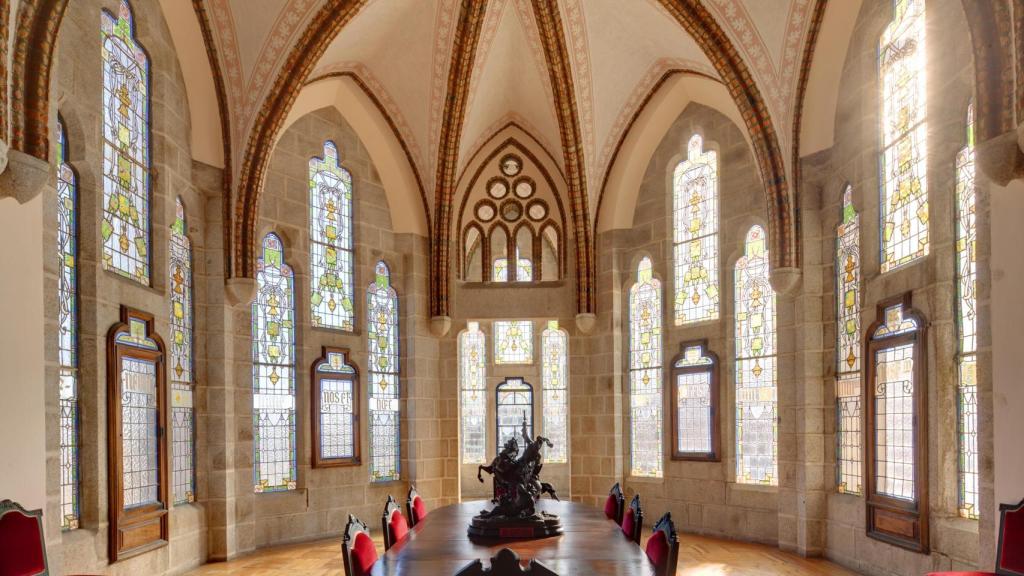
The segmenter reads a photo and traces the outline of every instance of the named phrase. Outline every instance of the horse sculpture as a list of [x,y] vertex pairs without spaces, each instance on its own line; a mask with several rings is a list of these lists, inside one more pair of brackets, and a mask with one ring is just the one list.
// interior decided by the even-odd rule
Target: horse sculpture
[[535,439],[531,439],[527,431],[527,425],[525,419],[520,432],[525,448],[521,456],[516,458],[519,448],[516,438],[510,438],[490,465],[478,465],[478,481],[483,482],[482,472],[486,472],[494,478],[494,508],[481,512],[480,518],[492,518],[521,519],[536,516],[536,501],[544,494],[550,495],[553,499],[558,500],[557,494],[551,485],[538,479],[543,466],[541,450],[542,446],[553,447],[549,439],[538,435]]

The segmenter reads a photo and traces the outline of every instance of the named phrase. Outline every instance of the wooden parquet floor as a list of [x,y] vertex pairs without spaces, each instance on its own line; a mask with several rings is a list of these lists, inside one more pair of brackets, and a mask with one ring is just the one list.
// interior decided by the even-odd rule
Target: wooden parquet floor
[[[825,560],[804,558],[762,545],[680,533],[680,554],[678,576],[853,576],[857,574]],[[320,576],[338,576],[344,573],[341,556],[340,539],[328,539],[261,550],[230,562],[207,564],[189,573],[198,576],[292,576],[297,575]],[[374,539],[379,553],[383,555],[383,543],[378,534]]]

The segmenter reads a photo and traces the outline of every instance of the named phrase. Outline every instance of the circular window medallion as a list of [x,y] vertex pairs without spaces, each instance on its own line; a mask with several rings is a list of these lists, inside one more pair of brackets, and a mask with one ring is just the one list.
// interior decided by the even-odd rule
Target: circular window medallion
[[522,170],[522,162],[520,158],[510,154],[503,157],[500,162],[500,168],[503,174],[507,176],[515,176]]
[[520,178],[514,185],[514,193],[520,198],[525,199],[531,197],[535,190],[534,182],[529,178]]
[[487,191],[490,196],[496,199],[501,199],[507,195],[509,188],[508,183],[502,179],[498,178],[493,178],[487,182]]
[[475,212],[477,218],[484,222],[489,222],[495,217],[496,209],[492,202],[485,200],[477,204]]
[[540,221],[547,217],[547,206],[540,200],[533,200],[527,206],[526,211],[529,218],[534,221]]
[[508,199],[501,206],[500,212],[503,219],[510,222],[517,220],[522,217],[523,211],[522,204],[514,199]]

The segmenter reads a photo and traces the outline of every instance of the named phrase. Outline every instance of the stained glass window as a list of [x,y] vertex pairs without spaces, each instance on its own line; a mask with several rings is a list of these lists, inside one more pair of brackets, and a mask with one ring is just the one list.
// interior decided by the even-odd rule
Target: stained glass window
[[673,439],[673,459],[717,459],[718,445],[716,418],[718,396],[716,370],[716,361],[712,354],[706,351],[704,343],[691,343],[684,345],[682,353],[674,359],[672,378]]
[[103,76],[103,217],[101,223],[103,269],[111,270],[146,285],[150,282],[149,261],[150,219],[149,59],[144,50],[134,39],[133,15],[126,0],[121,0],[117,17],[104,10],[101,17]]
[[512,439],[516,440],[518,447],[518,455],[522,455],[526,447],[522,434],[523,427],[525,422],[527,436],[533,437],[533,387],[521,378],[508,378],[498,385],[496,391],[496,415],[497,437],[496,452],[500,453],[506,442]]
[[58,176],[57,183],[57,212],[58,314],[59,401],[60,405],[60,457],[61,519],[62,529],[76,529],[79,524],[79,469],[78,366],[77,333],[78,329],[77,240],[77,186],[75,173],[67,162],[67,142],[63,123],[58,119],[56,139]]
[[662,298],[660,282],[654,277],[650,258],[644,257],[638,265],[636,283],[630,288],[629,303],[630,345],[629,373],[630,381],[631,474],[635,476],[662,477],[663,471],[662,425],[663,421],[662,368]]
[[979,472],[977,386],[977,254],[976,199],[974,173],[974,104],[968,107],[967,128],[967,144],[958,154],[956,160],[956,246],[958,358],[959,464],[959,513],[963,517],[977,520],[979,505]]
[[[492,281],[497,282],[509,282],[508,271],[508,260],[505,258],[496,258],[493,263],[492,274]],[[532,281],[533,277],[533,266],[531,260],[519,257],[517,260],[518,264],[516,272],[516,282],[528,281]]]
[[323,355],[314,365],[313,371],[314,391],[314,466],[321,467],[357,464],[359,460],[358,429],[358,381],[355,368],[348,363],[347,350],[325,347]]
[[859,217],[852,203],[852,187],[846,186],[842,195],[841,221],[836,232],[835,272],[836,282],[836,412],[837,490],[842,493],[860,494],[861,487],[861,397],[860,242]]
[[193,361],[193,310],[192,251],[187,232],[184,205],[179,197],[176,201],[176,217],[171,227],[169,246],[170,312],[171,341],[170,350],[170,370],[171,392],[173,500],[175,504],[194,501],[194,450]]
[[533,325],[531,321],[495,321],[494,326],[494,358],[495,364],[529,364],[533,362]]
[[717,154],[714,150],[703,151],[703,140],[700,135],[693,135],[689,141],[687,158],[676,167],[673,178],[674,231],[675,311],[675,325],[718,319],[719,309],[718,262],[718,201]]
[[735,264],[735,293],[736,471],[738,483],[778,485],[777,465],[777,397],[776,300],[774,291],[769,282],[769,257],[765,230],[756,224],[747,231],[744,254]]
[[882,96],[881,211],[881,269],[883,273],[910,263],[927,255],[929,251],[929,223],[926,169],[927,147],[926,101],[925,0],[894,0],[894,18],[882,34],[879,53]]
[[396,291],[392,288],[389,268],[382,260],[375,265],[375,280],[367,288],[367,316],[368,326],[369,364],[370,470],[372,481],[390,481],[399,479],[400,461],[400,440],[398,320],[398,299]]
[[349,331],[354,330],[352,179],[350,173],[339,165],[339,154],[336,145],[328,140],[324,145],[323,158],[312,158],[309,162],[310,215],[311,318],[313,326],[339,329]]
[[469,322],[467,329],[459,335],[459,373],[461,421],[462,464],[486,464],[486,353],[485,336],[476,322]]
[[256,273],[257,295],[252,307],[254,439],[254,484],[256,493],[296,489],[297,479],[295,370],[296,372],[294,276],[292,269],[285,263],[283,242],[276,234],[268,233],[264,239]]
[[568,338],[564,330],[559,329],[558,320],[550,321],[541,336],[542,350],[542,432],[554,445],[546,451],[545,461],[552,463],[567,463],[568,443]]
[[154,362],[133,358],[124,358],[122,366],[122,446],[124,497],[124,508],[128,509],[157,502],[159,497],[158,426],[157,366]]

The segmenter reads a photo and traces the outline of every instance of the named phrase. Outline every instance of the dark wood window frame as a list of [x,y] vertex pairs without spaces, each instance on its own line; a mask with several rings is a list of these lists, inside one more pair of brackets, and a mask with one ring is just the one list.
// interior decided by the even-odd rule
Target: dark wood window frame
[[[504,378],[495,388],[495,429],[496,453],[500,454],[503,447],[501,444],[501,422],[498,410],[501,407],[500,396],[503,387],[512,382],[517,381],[526,386],[529,390],[530,403],[529,408],[530,412],[529,425],[530,434],[534,434],[536,428],[534,402],[535,402],[534,392],[534,388],[532,384],[527,382],[525,378],[517,376]],[[522,440],[517,434],[517,441]]]
[[[144,553],[167,545],[169,540],[168,512],[169,506],[168,459],[169,449],[167,440],[168,410],[168,392],[166,380],[165,347],[162,339],[156,334],[153,315],[122,305],[120,312],[120,322],[111,327],[107,335],[108,477],[109,557],[112,563]],[[124,510],[124,485],[122,407],[122,384],[120,376],[125,358],[152,363],[156,371],[157,426],[157,502]],[[137,327],[139,322],[145,327],[142,335],[132,333],[133,322]],[[139,344],[131,344],[133,337]]]
[[[865,424],[864,428],[865,466],[866,527],[867,536],[912,551],[928,554],[930,550],[929,529],[927,362],[926,334],[928,325],[924,317],[911,306],[910,292],[879,303],[875,320],[865,334],[866,387],[864,392]],[[875,434],[876,418],[876,390],[877,354],[881,351],[907,345],[913,345],[913,404],[915,412],[913,422],[914,459],[914,496],[911,501],[880,494],[877,489],[876,442]],[[916,329],[890,335],[875,336],[878,329],[886,324],[885,311],[895,306],[901,306],[904,317],[916,322]]]
[[[670,403],[671,423],[671,459],[679,461],[698,461],[719,462],[721,458],[721,424],[719,363],[718,356],[708,348],[706,339],[681,342],[679,352],[672,360],[668,383]],[[678,376],[696,373],[710,373],[710,426],[711,452],[706,453],[686,452],[679,451],[678,424],[678,388],[676,384]],[[701,357],[710,360],[710,364],[696,364],[682,367],[687,349],[698,348]]]
[[[359,391],[360,382],[358,369],[352,361],[349,349],[323,346],[321,355],[311,366],[312,443],[313,447],[312,463],[314,468],[321,468],[355,466],[361,464],[360,454],[361,398]],[[347,379],[352,382],[353,436],[353,456],[346,458],[323,458],[321,450],[321,417],[322,383],[324,379],[342,380]],[[330,354],[341,354],[344,366],[352,372],[338,371],[329,372],[319,369],[330,362]]]

